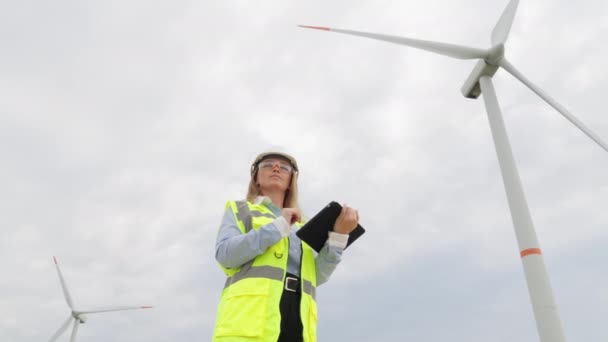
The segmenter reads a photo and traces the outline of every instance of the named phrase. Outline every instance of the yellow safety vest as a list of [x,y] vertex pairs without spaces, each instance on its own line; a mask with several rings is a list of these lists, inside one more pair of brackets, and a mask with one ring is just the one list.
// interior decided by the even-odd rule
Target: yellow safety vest
[[[280,333],[280,300],[283,292],[286,273],[289,245],[288,237],[284,237],[251,261],[237,268],[228,269],[220,265],[228,277],[224,287],[218,309],[214,333],[213,342],[276,342]],[[304,242],[301,242],[302,255],[300,272],[302,297],[301,298],[300,313],[303,326],[303,342],[316,342],[317,308],[315,300],[316,284],[316,267],[313,249]],[[257,205],[247,201],[229,201],[225,207],[231,209],[241,233],[245,234],[252,229],[257,230],[276,219],[272,211],[262,204]]]

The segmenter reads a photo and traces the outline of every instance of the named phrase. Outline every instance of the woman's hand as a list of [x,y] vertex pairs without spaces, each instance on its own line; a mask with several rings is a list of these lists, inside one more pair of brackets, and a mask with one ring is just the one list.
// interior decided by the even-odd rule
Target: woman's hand
[[302,216],[301,213],[300,209],[296,208],[283,208],[281,214],[286,220],[290,225],[300,221]]
[[356,209],[348,207],[345,204],[341,211],[341,212],[337,218],[333,228],[334,232],[342,234],[349,234],[357,227],[359,219],[358,211]]

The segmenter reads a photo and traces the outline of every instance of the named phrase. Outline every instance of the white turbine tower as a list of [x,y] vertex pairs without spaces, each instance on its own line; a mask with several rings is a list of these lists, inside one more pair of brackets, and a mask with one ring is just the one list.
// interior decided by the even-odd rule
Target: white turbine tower
[[103,307],[88,309],[76,309],[71,298],[70,294],[58,264],[57,260],[54,256],[53,258],[61,284],[66,302],[70,308],[71,312],[68,318],[51,338],[50,342],[56,341],[58,337],[62,335],[68,328],[71,321],[73,321],[72,333],[70,338],[70,342],[75,342],[79,324],[86,322],[87,318],[84,314],[90,314],[103,312],[142,309],[153,308],[150,306],[123,306]]
[[480,59],[461,89],[465,97],[476,99],[482,93],[484,99],[511,213],[537,327],[541,342],[564,342],[565,339],[543,258],[511,149],[491,78],[501,66],[544,100],[605,150],[608,151],[608,145],[563,107],[523,76],[504,56],[504,45],[507,40],[518,5],[518,0],[512,0],[506,7],[494,29],[491,36],[492,47],[488,49],[481,49],[457,45],[373,33],[314,26],[301,26],[301,27],[335,32],[380,40],[416,48],[459,59]]

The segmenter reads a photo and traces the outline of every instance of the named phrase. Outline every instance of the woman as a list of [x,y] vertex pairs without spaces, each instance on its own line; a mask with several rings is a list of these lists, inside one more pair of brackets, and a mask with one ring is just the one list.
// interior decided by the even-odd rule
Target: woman
[[279,152],[266,152],[257,156],[251,167],[251,178],[246,200],[228,202],[216,242],[216,259],[228,277],[219,304],[213,340],[217,342],[316,342],[317,311],[315,299],[316,287],[327,281],[339,262],[348,239],[348,235],[358,224],[358,210],[344,206],[323,249],[317,255],[307,244],[300,241],[295,232],[302,224],[302,213],[298,206],[298,190],[297,186],[298,168],[296,160],[290,155]]

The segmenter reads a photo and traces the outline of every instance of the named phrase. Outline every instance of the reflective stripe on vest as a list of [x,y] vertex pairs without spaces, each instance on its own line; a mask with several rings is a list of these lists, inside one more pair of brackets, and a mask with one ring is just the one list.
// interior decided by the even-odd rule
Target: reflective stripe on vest
[[304,280],[303,283],[303,292],[309,294],[312,298],[316,300],[316,288],[317,287],[313,286],[312,282],[308,281],[309,280]]
[[[284,271],[280,268],[269,266],[258,266],[252,267],[252,262],[249,262],[241,267],[241,270],[232,276],[227,278],[223,289],[225,289],[243,279],[252,278],[265,278],[278,281],[284,281],[283,277]],[[314,299],[316,299],[316,287],[308,280],[303,280],[302,285],[302,291],[310,295]]]
[[276,216],[269,213],[264,213],[258,210],[250,210],[247,201],[237,201],[236,203],[238,208],[237,217],[244,224],[245,228],[245,233],[249,232],[253,228],[252,223],[252,217],[265,217],[274,219]]
[[265,278],[273,280],[282,281],[284,273],[283,269],[277,267],[267,266],[256,266],[252,267],[253,262],[249,262],[241,267],[240,271],[236,273],[232,276],[227,278],[224,288],[225,289],[231,285],[243,279],[250,278]]
[[252,228],[252,216],[249,209],[248,205],[246,201],[237,201],[236,204],[237,204],[238,212],[236,213],[237,218],[244,224],[245,228],[245,233],[249,232]]

